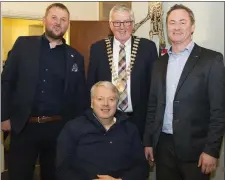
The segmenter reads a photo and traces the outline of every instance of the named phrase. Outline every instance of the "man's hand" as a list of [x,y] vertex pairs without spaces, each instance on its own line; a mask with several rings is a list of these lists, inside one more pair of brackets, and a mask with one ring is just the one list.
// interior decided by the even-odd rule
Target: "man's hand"
[[198,164],[198,167],[201,167],[201,170],[203,174],[209,174],[213,172],[215,169],[216,171],[217,163],[218,160],[217,159],[203,152],[200,156]]
[[123,180],[121,178],[117,179],[107,175],[97,175],[98,177],[98,179],[92,179],[95,180]]
[[149,163],[151,167],[152,166],[154,165],[154,161],[153,148],[151,147],[145,147],[144,151],[145,149],[145,156]]
[[11,126],[10,119],[6,120],[1,122],[1,130],[6,131],[11,131]]

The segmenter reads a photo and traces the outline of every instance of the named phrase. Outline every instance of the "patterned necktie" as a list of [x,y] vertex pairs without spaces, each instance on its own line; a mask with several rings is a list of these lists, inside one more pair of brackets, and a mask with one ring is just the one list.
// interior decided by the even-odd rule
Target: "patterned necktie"
[[126,58],[125,45],[121,44],[120,45],[119,57],[118,68],[118,74],[119,80],[124,80],[125,82],[125,87],[124,91],[120,94],[119,107],[122,111],[125,111],[127,109],[128,105],[128,98],[127,89],[126,68]]

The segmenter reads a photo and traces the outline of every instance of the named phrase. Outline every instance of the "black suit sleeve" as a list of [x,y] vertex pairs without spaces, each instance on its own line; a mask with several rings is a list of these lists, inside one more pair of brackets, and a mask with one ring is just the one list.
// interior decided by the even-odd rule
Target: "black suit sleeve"
[[219,157],[219,153],[222,141],[225,130],[225,68],[223,62],[223,57],[220,53],[212,62],[211,68],[209,73],[208,86],[208,97],[210,105],[210,122],[208,130],[208,135],[206,143],[204,150],[204,152],[212,156],[217,158]]
[[15,87],[17,79],[18,63],[20,56],[19,58],[21,43],[20,38],[18,38],[15,43],[12,49],[8,55],[2,74],[1,79],[1,121],[4,121],[10,119],[10,107],[13,96],[13,91]]
[[136,130],[134,134],[133,133],[132,141],[133,141],[131,149],[133,151],[133,155],[134,161],[133,166],[127,171],[123,174],[122,180],[146,180],[148,176],[149,172],[148,164],[145,158],[144,153],[144,148],[141,142],[138,130],[135,128]]
[[83,178],[72,169],[72,163],[73,159],[72,156],[74,152],[75,154],[76,148],[76,139],[70,126],[72,126],[70,122],[65,125],[60,134],[58,137],[57,141],[56,160],[56,176],[57,180],[83,180]]
[[157,71],[157,66],[156,68],[157,61],[154,62],[152,73],[151,84],[149,93],[149,97],[147,111],[145,127],[145,131],[143,139],[143,143],[145,147],[153,147],[153,138],[154,128],[155,118],[157,103],[157,91],[156,87],[157,87],[156,81]]

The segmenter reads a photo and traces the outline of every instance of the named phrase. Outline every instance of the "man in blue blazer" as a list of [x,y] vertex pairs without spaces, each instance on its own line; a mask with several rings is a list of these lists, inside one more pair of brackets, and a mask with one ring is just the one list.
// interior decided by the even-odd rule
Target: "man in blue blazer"
[[41,176],[42,180],[54,180],[55,162],[56,139],[65,122],[81,114],[85,107],[85,81],[83,56],[77,51],[66,44],[63,36],[68,28],[69,24],[69,11],[62,3],[54,3],[47,8],[45,16],[43,19],[45,27],[45,33],[41,36],[19,37],[16,41],[7,60],[2,73],[2,107],[1,111],[2,115],[1,119],[2,131],[11,131],[11,139],[9,155],[9,180],[31,180],[38,155],[41,169]]
[[118,109],[122,110],[130,117],[130,121],[136,125],[142,139],[146,116],[146,111],[148,96],[150,85],[152,63],[157,59],[157,50],[154,42],[144,38],[141,38],[131,35],[134,27],[134,14],[131,9],[123,5],[116,5],[111,10],[109,16],[110,16],[109,23],[113,36],[110,36],[93,44],[90,51],[90,61],[87,80],[88,90],[98,81],[111,81],[115,85],[116,85],[120,92],[120,100],[118,104]]

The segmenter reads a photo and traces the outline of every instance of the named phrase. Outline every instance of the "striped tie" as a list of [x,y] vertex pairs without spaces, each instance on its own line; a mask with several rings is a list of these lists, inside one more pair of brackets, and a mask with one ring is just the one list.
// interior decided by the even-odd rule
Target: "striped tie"
[[[119,57],[118,68],[118,76],[120,80],[124,80],[126,81],[126,58],[125,45],[121,44],[120,45]],[[119,107],[122,111],[125,111],[128,107],[128,101],[127,86],[127,82],[124,82],[126,83],[124,91],[120,94]]]

